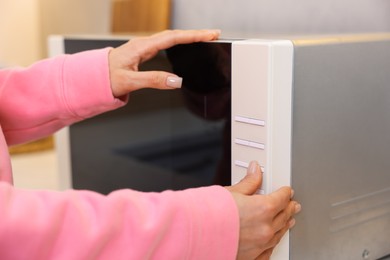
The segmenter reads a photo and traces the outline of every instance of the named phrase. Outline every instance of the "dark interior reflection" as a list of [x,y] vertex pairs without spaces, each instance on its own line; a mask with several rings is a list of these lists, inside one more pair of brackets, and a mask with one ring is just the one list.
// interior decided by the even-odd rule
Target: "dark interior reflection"
[[[73,187],[77,189],[89,189],[104,193],[123,188],[130,188],[142,191],[160,191],[168,189],[175,190],[217,184],[230,185],[230,147],[231,57],[231,43],[197,43],[188,45],[180,45],[161,53],[155,58],[143,64],[139,70],[160,70],[171,71],[183,78],[183,87],[179,90],[164,91],[148,89],[134,92],[130,95],[129,104],[125,107],[70,126]],[[115,46],[121,42],[89,42],[86,47],[82,41],[67,45],[74,52],[87,48],[95,48],[101,45]]]
[[220,43],[216,44],[210,43],[196,43],[187,45],[180,45],[167,50],[167,55],[172,67],[174,73],[183,77],[182,93],[187,107],[191,111],[204,120],[219,120],[223,121],[223,128],[221,133],[222,143],[220,147],[221,157],[216,172],[214,180],[214,184],[226,185],[230,185],[231,157],[230,146],[231,126],[230,122],[231,114],[231,44],[227,43]]

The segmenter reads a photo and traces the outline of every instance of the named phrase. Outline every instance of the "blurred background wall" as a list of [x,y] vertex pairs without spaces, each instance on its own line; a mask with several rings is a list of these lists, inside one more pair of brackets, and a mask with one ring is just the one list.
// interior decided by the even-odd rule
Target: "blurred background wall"
[[0,66],[19,64],[23,64],[24,65],[38,58],[41,47],[40,44],[40,29],[38,12],[39,14],[39,7],[37,4],[37,0],[0,0]]
[[184,29],[199,28],[219,28],[226,32],[243,33],[339,33],[390,31],[390,0],[323,0],[319,1],[305,0],[169,0],[0,0],[0,65],[28,65],[37,60],[46,56],[46,39],[49,34],[99,34],[132,32],[141,30],[152,31],[162,30],[166,28],[180,28]]
[[390,0],[322,0],[318,1],[308,0],[174,0],[172,11],[172,27],[177,28],[219,28],[225,31],[247,33],[310,33],[314,34],[321,33],[340,33],[386,31],[390,31]]
[[49,34],[74,34],[78,33],[89,34],[102,34],[110,32],[111,20],[111,4],[110,0],[0,0],[0,64],[4,66],[12,66],[17,65],[26,66],[39,59],[46,57],[46,39]]

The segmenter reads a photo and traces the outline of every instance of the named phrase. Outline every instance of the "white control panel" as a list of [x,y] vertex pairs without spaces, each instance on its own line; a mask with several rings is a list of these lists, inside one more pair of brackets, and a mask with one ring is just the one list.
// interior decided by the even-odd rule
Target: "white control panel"
[[[291,154],[292,79],[293,57],[293,45],[291,41],[283,40],[246,40],[234,42],[232,46],[232,174],[232,184],[238,183],[246,174],[249,163],[253,160],[258,161],[263,172],[263,181],[258,194],[268,194],[283,186],[290,186],[291,164],[290,160]],[[287,234],[275,250],[271,259],[289,259],[289,240]]]

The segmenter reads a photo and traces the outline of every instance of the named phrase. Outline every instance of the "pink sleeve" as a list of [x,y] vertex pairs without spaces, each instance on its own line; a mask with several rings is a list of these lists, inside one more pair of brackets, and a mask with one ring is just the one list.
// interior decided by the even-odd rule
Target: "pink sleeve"
[[[128,190],[116,191],[107,196],[88,191],[68,191],[64,192],[19,190],[4,182],[0,182],[0,259],[187,259],[235,259],[238,245],[239,222],[238,214],[233,198],[227,190],[218,186],[176,192],[168,191],[161,193],[144,193]],[[9,145],[19,143],[49,134],[63,126],[123,105],[125,101],[113,98],[110,90],[107,57],[108,49],[55,58],[40,62],[26,69],[0,71],[0,121]]]
[[0,183],[0,250],[2,259],[54,259],[58,260],[95,259],[199,259],[235,259],[238,245],[238,213],[233,198],[227,190],[219,186],[178,191],[168,191],[161,193],[144,193],[128,190],[119,190],[106,196],[88,191],[77,191],[55,192],[18,190],[5,183]]
[[32,140],[51,134],[62,127],[103,112],[123,106],[126,100],[115,99],[112,95],[109,77],[108,54],[110,48],[84,52],[72,55],[65,55],[41,61],[25,69],[0,70],[0,120],[6,140],[9,145]]

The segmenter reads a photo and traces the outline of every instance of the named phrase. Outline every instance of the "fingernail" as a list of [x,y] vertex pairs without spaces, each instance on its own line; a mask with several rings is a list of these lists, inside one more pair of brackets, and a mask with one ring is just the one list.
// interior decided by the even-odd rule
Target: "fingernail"
[[258,164],[256,161],[251,161],[253,162],[250,162],[248,173],[251,174],[257,174],[259,165]]
[[182,84],[182,79],[181,77],[177,77],[172,76],[168,77],[166,81],[166,85],[171,88],[181,88]]
[[301,210],[301,205],[298,203],[296,203],[295,208],[295,213],[299,213]]
[[294,193],[295,193],[293,189],[291,190],[291,194],[290,198],[292,199],[294,197]]
[[289,226],[289,228],[291,228],[296,224],[296,220],[295,219],[291,219],[288,224]]
[[220,29],[216,29],[215,31],[214,29],[215,34],[220,35],[222,31]]

